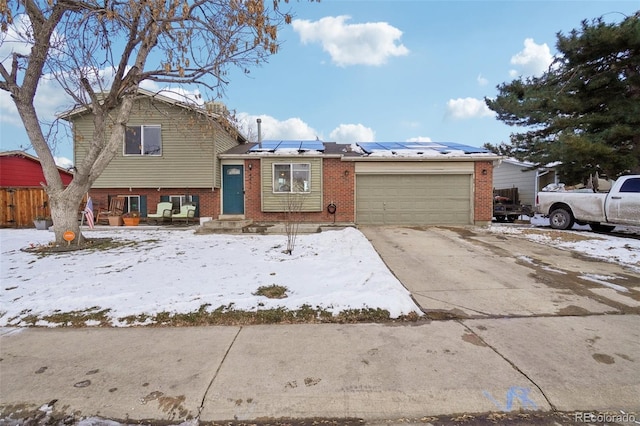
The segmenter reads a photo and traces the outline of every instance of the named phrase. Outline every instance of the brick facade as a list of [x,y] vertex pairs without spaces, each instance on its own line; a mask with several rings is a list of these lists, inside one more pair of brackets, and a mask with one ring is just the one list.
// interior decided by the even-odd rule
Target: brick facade
[[474,224],[481,225],[491,223],[493,215],[493,165],[492,161],[475,161],[474,184]]
[[[355,161],[343,161],[339,158],[323,158],[323,207],[321,211],[300,213],[302,222],[319,223],[355,223]],[[154,212],[161,196],[178,195],[198,195],[199,217],[210,217],[217,219],[221,213],[220,189],[198,188],[163,188],[159,191],[154,188],[122,188],[120,189],[92,189],[90,192],[96,212],[99,208],[108,208],[108,196],[125,195],[146,196],[147,212],[143,212],[142,216]],[[261,159],[244,159],[245,217],[256,222],[280,222],[284,220],[285,212],[263,212],[261,201]],[[493,214],[493,161],[476,161],[474,172],[474,224],[483,225],[491,222]],[[330,214],[327,208],[332,203],[336,205],[335,214]]]
[[100,208],[108,208],[108,204],[109,197],[121,195],[122,196],[146,196],[147,212],[141,212],[141,216],[145,217],[149,213],[155,213],[157,205],[160,201],[160,196],[168,196],[185,195],[198,196],[199,217],[211,217],[216,218],[220,213],[220,191],[217,187],[213,192],[211,188],[163,188],[159,191],[155,188],[121,188],[99,189],[90,189],[89,195],[91,196],[95,212]]
[[[351,162],[344,162],[337,158],[323,158],[323,211],[300,213],[302,222],[321,223],[353,223],[355,219],[355,164]],[[263,212],[261,208],[261,180],[260,159],[245,160],[245,217],[258,222],[276,222],[284,220],[284,212]],[[330,214],[326,208],[332,203],[336,206],[335,214]]]

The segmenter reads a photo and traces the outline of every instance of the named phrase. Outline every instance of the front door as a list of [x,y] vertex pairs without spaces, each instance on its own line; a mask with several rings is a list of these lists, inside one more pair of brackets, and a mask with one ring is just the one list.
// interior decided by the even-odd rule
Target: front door
[[244,190],[243,165],[222,165],[223,181],[223,214],[235,215],[244,214]]

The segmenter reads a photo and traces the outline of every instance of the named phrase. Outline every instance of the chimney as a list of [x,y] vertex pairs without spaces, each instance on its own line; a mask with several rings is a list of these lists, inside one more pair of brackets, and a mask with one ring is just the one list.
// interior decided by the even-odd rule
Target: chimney
[[259,118],[256,119],[257,123],[258,141],[259,147],[261,150],[262,146],[262,142],[261,127],[261,121],[263,121]]

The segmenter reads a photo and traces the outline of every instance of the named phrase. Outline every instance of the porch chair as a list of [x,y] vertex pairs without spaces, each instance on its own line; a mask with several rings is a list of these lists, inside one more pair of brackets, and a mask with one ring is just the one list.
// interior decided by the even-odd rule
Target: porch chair
[[189,224],[189,220],[195,218],[196,206],[192,205],[183,205],[180,209],[179,213],[172,214],[171,218],[172,222],[184,220],[187,225]]
[[171,221],[172,215],[172,208],[173,204],[170,202],[161,202],[157,204],[156,213],[150,213],[147,215],[147,219],[150,223],[152,221],[156,223],[161,222],[159,221],[166,222]]
[[121,197],[114,197],[110,200],[109,209],[99,208],[97,213],[95,223],[98,224],[109,224],[109,216],[122,216],[124,209],[125,198]]

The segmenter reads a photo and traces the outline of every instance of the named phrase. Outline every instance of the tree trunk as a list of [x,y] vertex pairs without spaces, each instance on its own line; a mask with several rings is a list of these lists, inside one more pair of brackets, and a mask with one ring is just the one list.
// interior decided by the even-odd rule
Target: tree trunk
[[48,191],[55,238],[56,245],[67,244],[63,237],[66,231],[71,231],[75,234],[75,238],[72,243],[77,244],[82,238],[80,226],[79,206],[85,193],[77,186],[70,187],[63,191]]

